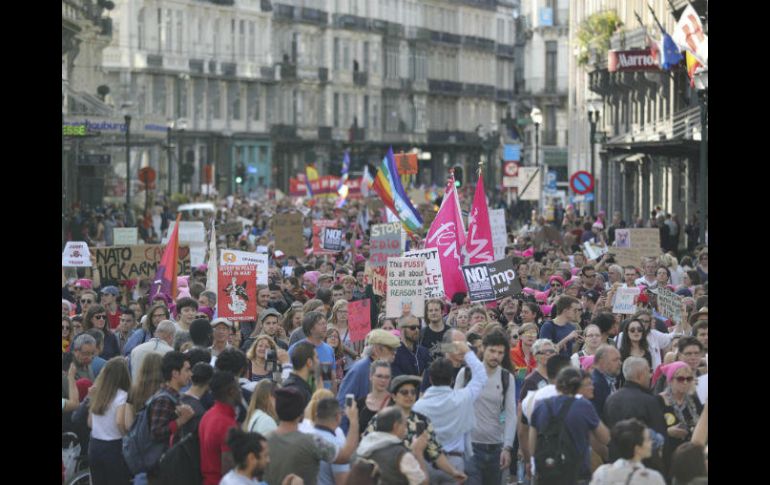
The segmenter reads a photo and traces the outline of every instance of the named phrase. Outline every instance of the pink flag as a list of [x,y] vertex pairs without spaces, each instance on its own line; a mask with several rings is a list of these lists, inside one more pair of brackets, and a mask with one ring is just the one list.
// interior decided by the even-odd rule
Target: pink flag
[[492,237],[488,209],[483,182],[483,178],[480,173],[477,185],[474,198],[469,216],[468,235],[465,246],[466,252],[469,258],[469,264],[485,263],[494,261],[494,251],[492,243]]
[[425,248],[438,248],[445,295],[450,299],[455,293],[467,291],[461,269],[462,262],[461,257],[461,249],[463,245],[460,238],[465,236],[455,188],[453,183],[448,188],[441,206],[434,220],[426,237]]

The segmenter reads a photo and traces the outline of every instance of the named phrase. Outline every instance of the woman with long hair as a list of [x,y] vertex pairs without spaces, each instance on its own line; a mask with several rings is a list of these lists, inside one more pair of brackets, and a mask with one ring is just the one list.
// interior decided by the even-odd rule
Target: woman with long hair
[[389,362],[382,360],[378,360],[371,363],[369,374],[371,386],[370,391],[367,395],[357,401],[357,406],[359,413],[359,435],[363,434],[373,416],[389,404],[391,396],[388,390],[391,379],[391,368]]
[[663,477],[658,471],[646,468],[641,461],[652,456],[652,439],[650,435],[650,431],[644,423],[635,418],[620,421],[611,429],[611,440],[619,458],[613,463],[602,465],[594,472],[590,485],[610,485],[622,483],[634,483],[634,477],[644,478],[643,483],[653,485],[666,485]]
[[106,360],[116,356],[120,355],[120,347],[116,336],[113,334],[107,321],[107,310],[101,304],[95,304],[90,306],[84,316],[83,323],[83,329],[88,330],[94,328],[102,332],[104,336],[103,350],[99,356]]
[[345,364],[345,358],[344,349],[341,340],[339,330],[334,327],[328,327],[324,341],[334,350],[334,356],[336,364],[336,381],[341,382],[346,372],[347,368]]
[[91,473],[91,483],[95,485],[112,484],[130,484],[132,476],[123,458],[122,449],[122,437],[129,431],[123,418],[129,390],[131,383],[127,364],[125,359],[121,357],[114,357],[107,362],[94,383],[95,390],[91,399],[89,410],[89,423],[91,427],[91,433],[88,453],[89,465]]
[[154,335],[157,326],[161,321],[170,319],[170,312],[167,306],[162,301],[158,301],[151,306],[147,313],[142,319],[142,326],[133,333],[129,338],[123,350],[123,355],[128,356],[135,347],[150,340]]
[[147,400],[159,390],[163,382],[162,367],[162,355],[155,353],[149,353],[143,360],[138,373],[130,389],[128,397],[127,404],[124,409],[124,420],[126,429],[130,429],[137,413],[144,407]]
[[539,330],[542,325],[543,315],[540,307],[541,306],[534,302],[523,302],[519,315],[521,325],[532,323],[536,325]]
[[275,389],[275,384],[270,380],[265,379],[259,382],[255,388],[252,394],[247,413],[243,426],[243,430],[249,432],[256,432],[264,435],[277,428],[278,419],[275,407],[275,398],[273,393]]
[[290,336],[295,329],[301,326],[303,315],[302,304],[298,302],[294,302],[288,311],[284,314],[281,325],[282,325],[287,336]]
[[695,391],[695,376],[689,365],[684,362],[678,361],[661,367],[661,369],[667,380],[665,390],[657,396],[663,411],[667,427],[663,449],[664,472],[668,477],[671,467],[673,453],[681,444],[691,440],[693,432],[703,409],[702,405]]
[[66,353],[69,346],[73,335],[72,326],[72,322],[70,318],[66,316],[62,316],[62,353]]
[[338,329],[342,343],[345,355],[346,367],[351,368],[363,349],[363,341],[354,344],[351,340],[350,332],[348,324],[348,301],[341,299],[336,301],[332,308],[331,317],[328,323]]
[[[317,419],[317,407],[320,400],[327,398],[336,398],[335,393],[330,390],[323,388],[316,390],[312,395],[310,400],[306,406],[304,413],[304,419],[300,424],[299,431],[304,432],[311,432],[314,427],[315,420]],[[344,440],[344,433],[343,438]]]
[[273,380],[273,375],[274,369],[268,368],[267,364],[267,353],[271,350],[277,354],[277,344],[273,338],[265,334],[262,334],[257,336],[254,342],[248,350],[246,356],[250,362],[249,373],[249,379],[254,382],[258,382],[264,379]]
[[602,345],[601,336],[601,331],[597,325],[594,324],[590,324],[585,327],[584,331],[585,341],[581,350],[572,354],[571,359],[571,364],[577,368],[580,368],[580,358],[585,356],[594,355],[598,349]]
[[530,322],[522,325],[518,330],[519,339],[517,345],[510,350],[510,357],[513,365],[515,378],[520,382],[536,368],[537,364],[532,347],[538,335],[538,329],[536,324]]
[[651,372],[656,371],[653,366],[652,355],[649,347],[649,343],[647,337],[647,331],[643,323],[637,319],[630,319],[626,324],[620,341],[619,348],[621,356],[621,362],[631,356],[644,358],[650,366]]

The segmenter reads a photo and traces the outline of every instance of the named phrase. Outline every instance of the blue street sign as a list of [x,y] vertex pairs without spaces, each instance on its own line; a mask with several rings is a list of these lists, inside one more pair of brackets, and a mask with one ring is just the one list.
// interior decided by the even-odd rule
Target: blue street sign
[[503,161],[519,161],[521,158],[521,144],[505,144],[504,147]]
[[547,181],[547,188],[551,190],[556,190],[557,186],[557,175],[556,171],[548,171],[546,179]]

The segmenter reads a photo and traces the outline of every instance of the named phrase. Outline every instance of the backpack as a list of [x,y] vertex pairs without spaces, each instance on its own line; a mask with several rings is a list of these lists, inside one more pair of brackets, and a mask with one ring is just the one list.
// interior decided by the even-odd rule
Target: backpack
[[165,442],[157,442],[152,438],[150,430],[150,409],[155,400],[161,397],[169,398],[175,406],[179,401],[166,390],[162,390],[147,400],[145,407],[138,412],[129,432],[123,437],[122,446],[122,453],[125,461],[133,475],[147,472],[155,466],[168,446]]
[[201,472],[200,455],[200,444],[197,428],[183,437],[160,457],[159,462],[159,479],[161,484],[166,485],[202,485],[203,479]]
[[[505,369],[501,369],[501,377],[503,392],[502,390],[503,398],[501,410],[504,411],[506,403],[507,392],[510,385],[510,373]],[[464,367],[464,378],[463,387],[467,386],[470,381],[472,377],[472,373],[470,367]]]
[[565,418],[575,398],[569,398],[563,405],[558,415],[553,414],[552,399],[544,400],[551,418],[543,429],[539,430],[537,436],[536,448],[534,452],[535,465],[538,482],[543,485],[552,484],[571,484],[576,480],[581,461],[566,427]]

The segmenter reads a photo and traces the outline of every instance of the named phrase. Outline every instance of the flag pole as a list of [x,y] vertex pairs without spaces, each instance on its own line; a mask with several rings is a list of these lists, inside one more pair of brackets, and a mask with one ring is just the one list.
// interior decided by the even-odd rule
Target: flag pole
[[666,32],[664,28],[658,19],[654,11],[651,6],[647,4],[651,14],[652,14],[654,20],[661,31],[662,33]]

